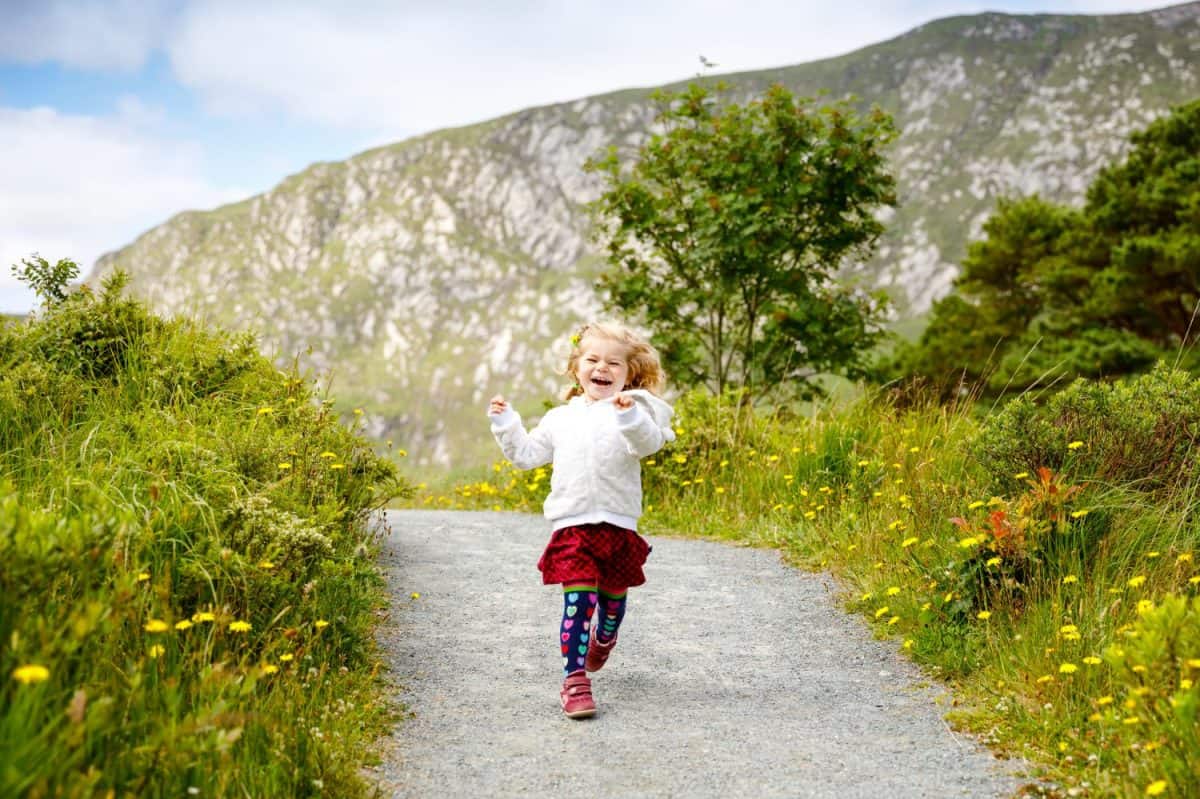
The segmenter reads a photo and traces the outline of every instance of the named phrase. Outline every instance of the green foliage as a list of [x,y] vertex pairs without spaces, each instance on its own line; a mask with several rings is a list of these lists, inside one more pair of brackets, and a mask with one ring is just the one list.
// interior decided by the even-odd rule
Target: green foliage
[[694,84],[680,93],[656,93],[658,131],[640,148],[632,164],[622,164],[615,146],[586,166],[604,177],[608,188],[593,207],[611,268],[600,281],[609,308],[642,319],[653,331],[673,379],[687,386],[706,386],[719,394],[728,386],[809,397],[822,393],[813,376],[824,371],[858,377],[864,370],[863,355],[880,337],[883,298],[853,291],[833,281],[836,269],[848,258],[868,258],[883,228],[873,213],[895,203],[894,181],[886,171],[881,149],[895,137],[891,118],[877,109],[862,117],[844,102],[819,109],[777,85],[745,105],[724,101],[719,92]]
[[1002,201],[984,227],[985,239],[970,245],[954,294],[934,304],[930,325],[917,344],[901,347],[885,370],[892,376],[918,376],[935,384],[945,398],[969,388],[991,396],[1077,377],[1108,378],[1146,371],[1158,360],[1181,357],[1188,368],[1200,366],[1193,343],[1200,286],[1200,100],[1183,106],[1131,137],[1132,149],[1126,160],[1103,169],[1089,188],[1085,205],[1080,211],[1055,206],[1036,197]]
[[79,265],[68,259],[61,259],[52,265],[45,259],[35,254],[23,260],[20,265],[13,265],[11,271],[20,280],[30,286],[47,307],[53,307],[64,301],[68,295],[69,282],[79,276]]
[[1010,489],[1022,482],[1014,475],[1033,472],[1042,467],[1067,474],[1077,480],[1086,478],[1106,484],[1118,484],[1144,491],[1168,490],[1200,479],[1200,452],[1197,448],[1197,436],[1200,429],[1200,380],[1185,372],[1160,365],[1150,373],[1113,384],[1080,380],[1049,399],[1043,408],[1025,396],[1012,401],[990,417],[970,449],[995,480],[996,488]]
[[1142,751],[1141,741],[1150,740],[1160,744],[1143,756],[1135,758],[1133,766],[1144,785],[1164,777],[1172,788],[1173,795],[1186,796],[1200,795],[1200,761],[1195,757],[1200,748],[1200,652],[1200,597],[1166,596],[1158,606],[1149,601],[1139,607],[1138,616],[1122,641],[1109,647],[1105,653],[1105,660],[1112,669],[1116,691],[1113,704],[1105,705],[1098,721],[1108,746]]
[[274,796],[363,793],[357,772],[367,740],[387,718],[372,679],[372,623],[380,598],[369,515],[407,484],[293,372],[279,372],[245,337],[205,331],[186,319],[162,320],[120,295],[121,278],[109,280],[98,295],[84,289],[59,297],[32,320],[0,329],[0,614],[0,794],[41,796],[144,795]]

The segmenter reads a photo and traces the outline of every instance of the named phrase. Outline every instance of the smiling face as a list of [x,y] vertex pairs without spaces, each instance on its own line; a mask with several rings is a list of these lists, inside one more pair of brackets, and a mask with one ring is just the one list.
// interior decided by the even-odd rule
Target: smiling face
[[625,388],[629,373],[628,346],[620,342],[606,337],[589,335],[584,337],[579,346],[580,355],[576,365],[575,375],[586,397],[593,401],[612,398]]

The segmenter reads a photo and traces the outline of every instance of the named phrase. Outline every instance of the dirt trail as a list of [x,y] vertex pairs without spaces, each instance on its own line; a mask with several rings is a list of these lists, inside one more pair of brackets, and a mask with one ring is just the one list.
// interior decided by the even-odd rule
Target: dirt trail
[[927,680],[887,642],[875,641],[862,622],[838,608],[827,576],[799,572],[781,564],[776,553],[706,542],[653,538],[647,585],[632,590],[618,648],[593,684],[600,713],[589,721],[570,721],[558,711],[561,659],[555,647],[562,601],[559,588],[542,586],[534,564],[549,534],[543,518],[518,514],[402,511],[388,513],[391,529],[384,558],[395,609],[380,635],[411,718],[400,726],[375,774],[386,797],[815,797],[881,799],[912,797],[1004,797],[1017,789],[1016,765],[996,761],[982,747],[948,730]]

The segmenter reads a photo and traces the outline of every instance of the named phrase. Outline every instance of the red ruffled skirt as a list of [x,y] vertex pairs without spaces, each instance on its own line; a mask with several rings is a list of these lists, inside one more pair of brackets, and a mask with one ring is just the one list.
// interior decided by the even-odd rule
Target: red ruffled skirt
[[633,531],[608,523],[597,523],[565,527],[554,531],[538,563],[545,584],[594,585],[607,593],[619,594],[629,587],[641,585],[646,582],[643,567],[651,548],[644,538]]

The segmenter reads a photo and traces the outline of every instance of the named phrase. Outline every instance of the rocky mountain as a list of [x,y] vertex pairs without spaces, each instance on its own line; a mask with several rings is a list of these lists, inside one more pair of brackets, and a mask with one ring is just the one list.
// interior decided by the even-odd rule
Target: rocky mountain
[[[261,195],[209,212],[184,212],[99,261],[92,279],[120,267],[131,274],[133,290],[165,313],[191,313],[230,326],[255,328],[282,360],[300,354],[301,362],[328,376],[341,406],[364,408],[369,432],[394,440],[424,462],[457,465],[478,462],[494,453],[482,414],[488,395],[503,391],[530,417],[564,385],[557,375],[572,325],[596,312],[592,279],[603,266],[584,205],[599,193],[599,180],[581,171],[584,160],[611,142],[630,149],[645,139],[655,113],[647,89],[636,89],[527,110],[469,127],[439,131],[362,153],[343,162],[316,164]],[[902,200],[871,263],[846,265],[846,273],[890,290],[901,316],[917,316],[948,289],[967,242],[977,234],[999,195],[1038,192],[1057,201],[1077,202],[1096,171],[1124,153],[1128,134],[1200,93],[1200,1],[1136,15],[1092,16],[982,14],[936,20],[899,37],[834,59],[722,77],[748,96],[778,81],[801,96],[854,96],[865,107],[875,103],[893,114],[902,133],[889,154]]]

